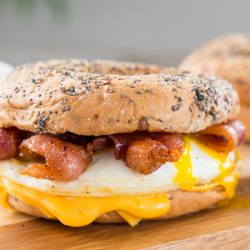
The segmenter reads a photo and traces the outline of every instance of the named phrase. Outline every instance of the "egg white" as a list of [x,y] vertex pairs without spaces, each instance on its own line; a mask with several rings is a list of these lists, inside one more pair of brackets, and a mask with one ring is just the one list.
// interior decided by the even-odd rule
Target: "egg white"
[[[78,196],[94,196],[129,195],[146,194],[173,191],[179,189],[179,184],[174,181],[177,171],[174,163],[168,163],[164,164],[156,171],[151,174],[147,175],[140,174],[128,168],[122,160],[115,160],[112,149],[98,154],[94,158],[92,162],[87,169],[77,180],[67,183],[34,178],[26,175],[20,175],[20,171],[24,169],[25,165],[21,162],[14,159],[0,162],[0,175],[4,176],[1,181],[5,182],[5,178],[15,181],[15,182],[39,191],[46,192],[52,194]],[[191,152],[192,172],[193,176],[197,179],[199,184],[204,184],[209,182],[220,174],[219,163],[206,153],[199,148],[197,144],[191,142]],[[228,156],[227,159],[228,164],[224,164],[224,167],[229,167],[231,162],[235,160],[235,152],[231,152]]]

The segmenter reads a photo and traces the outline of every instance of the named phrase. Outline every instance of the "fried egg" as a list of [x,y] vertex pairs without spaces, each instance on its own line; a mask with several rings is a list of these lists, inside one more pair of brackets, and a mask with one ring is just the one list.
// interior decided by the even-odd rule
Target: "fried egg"
[[[224,178],[226,174],[231,172],[235,166],[236,156],[235,150],[226,155],[217,152],[207,147],[191,137],[184,137],[185,147],[185,151],[182,157],[176,162],[169,162],[164,164],[157,170],[149,175],[145,175],[138,173],[127,167],[123,160],[115,160],[113,150],[108,150],[95,155],[92,162],[87,169],[77,180],[65,183],[61,182],[35,178],[27,175],[21,175],[20,173],[25,167],[25,163],[15,159],[0,161],[0,175],[17,183],[35,190],[51,194],[60,195],[99,197],[108,196],[130,196],[168,192],[180,189],[185,190],[191,190],[200,186],[212,185],[210,183],[218,184],[219,177]],[[212,181],[216,179],[216,183]]]

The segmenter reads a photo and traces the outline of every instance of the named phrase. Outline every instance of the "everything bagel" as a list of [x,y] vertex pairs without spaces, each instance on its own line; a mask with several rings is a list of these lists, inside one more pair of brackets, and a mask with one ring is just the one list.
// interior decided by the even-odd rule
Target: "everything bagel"
[[162,220],[176,217],[208,208],[233,197],[239,174],[239,164],[235,149],[244,139],[244,126],[235,119],[239,111],[239,99],[236,91],[228,82],[215,77],[202,75],[196,76],[172,68],[132,63],[97,60],[93,61],[70,59],[68,60],[53,60],[28,64],[17,67],[3,80],[0,92],[0,149],[0,188],[3,193],[2,204],[24,213],[39,217],[61,221],[65,225],[77,227],[87,225],[93,222],[104,223],[116,223],[127,222],[133,227],[142,220]]
[[[81,135],[102,135],[118,133],[128,133],[138,130],[145,130],[153,132],[169,132],[192,133],[233,118],[239,112],[239,101],[236,91],[225,81],[210,77],[196,77],[186,74],[179,74],[170,69],[153,66],[146,66],[139,64],[120,63],[116,65],[111,62],[94,62],[70,60],[56,61],[40,62],[26,65],[16,68],[3,82],[0,91],[0,127],[14,126],[20,129],[36,133],[60,133],[69,132]],[[129,73],[125,75],[118,75],[110,74],[119,72]],[[167,73],[154,74],[162,71]],[[88,72],[99,72],[97,74]]]

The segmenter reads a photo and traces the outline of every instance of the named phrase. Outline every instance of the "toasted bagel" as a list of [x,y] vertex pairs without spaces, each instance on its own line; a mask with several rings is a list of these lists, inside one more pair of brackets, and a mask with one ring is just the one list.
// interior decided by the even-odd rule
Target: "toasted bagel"
[[120,71],[121,66],[114,67],[112,63],[106,63],[71,60],[57,61],[39,62],[18,67],[4,80],[0,92],[0,127],[14,126],[20,129],[37,133],[50,133],[55,134],[70,132],[80,135],[104,135],[118,133],[127,133],[139,130],[145,130],[153,132],[168,132],[191,133],[199,131],[212,125],[226,121],[235,117],[239,110],[239,101],[237,93],[228,82],[212,77],[194,77],[188,74],[178,74],[173,69],[161,68],[154,66],[128,66],[132,64],[125,64],[124,72],[128,75],[117,75]]

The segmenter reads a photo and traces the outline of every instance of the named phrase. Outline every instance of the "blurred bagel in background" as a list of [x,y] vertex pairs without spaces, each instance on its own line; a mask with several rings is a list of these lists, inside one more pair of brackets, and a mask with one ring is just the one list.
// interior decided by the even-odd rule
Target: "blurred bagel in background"
[[184,59],[179,68],[181,70],[189,71],[194,74],[199,74],[203,73],[208,74],[214,74],[232,83],[238,92],[241,100],[241,111],[239,117],[244,123],[246,127],[246,140],[250,142],[250,34],[228,34],[213,40],[205,44],[201,47],[197,49]]

